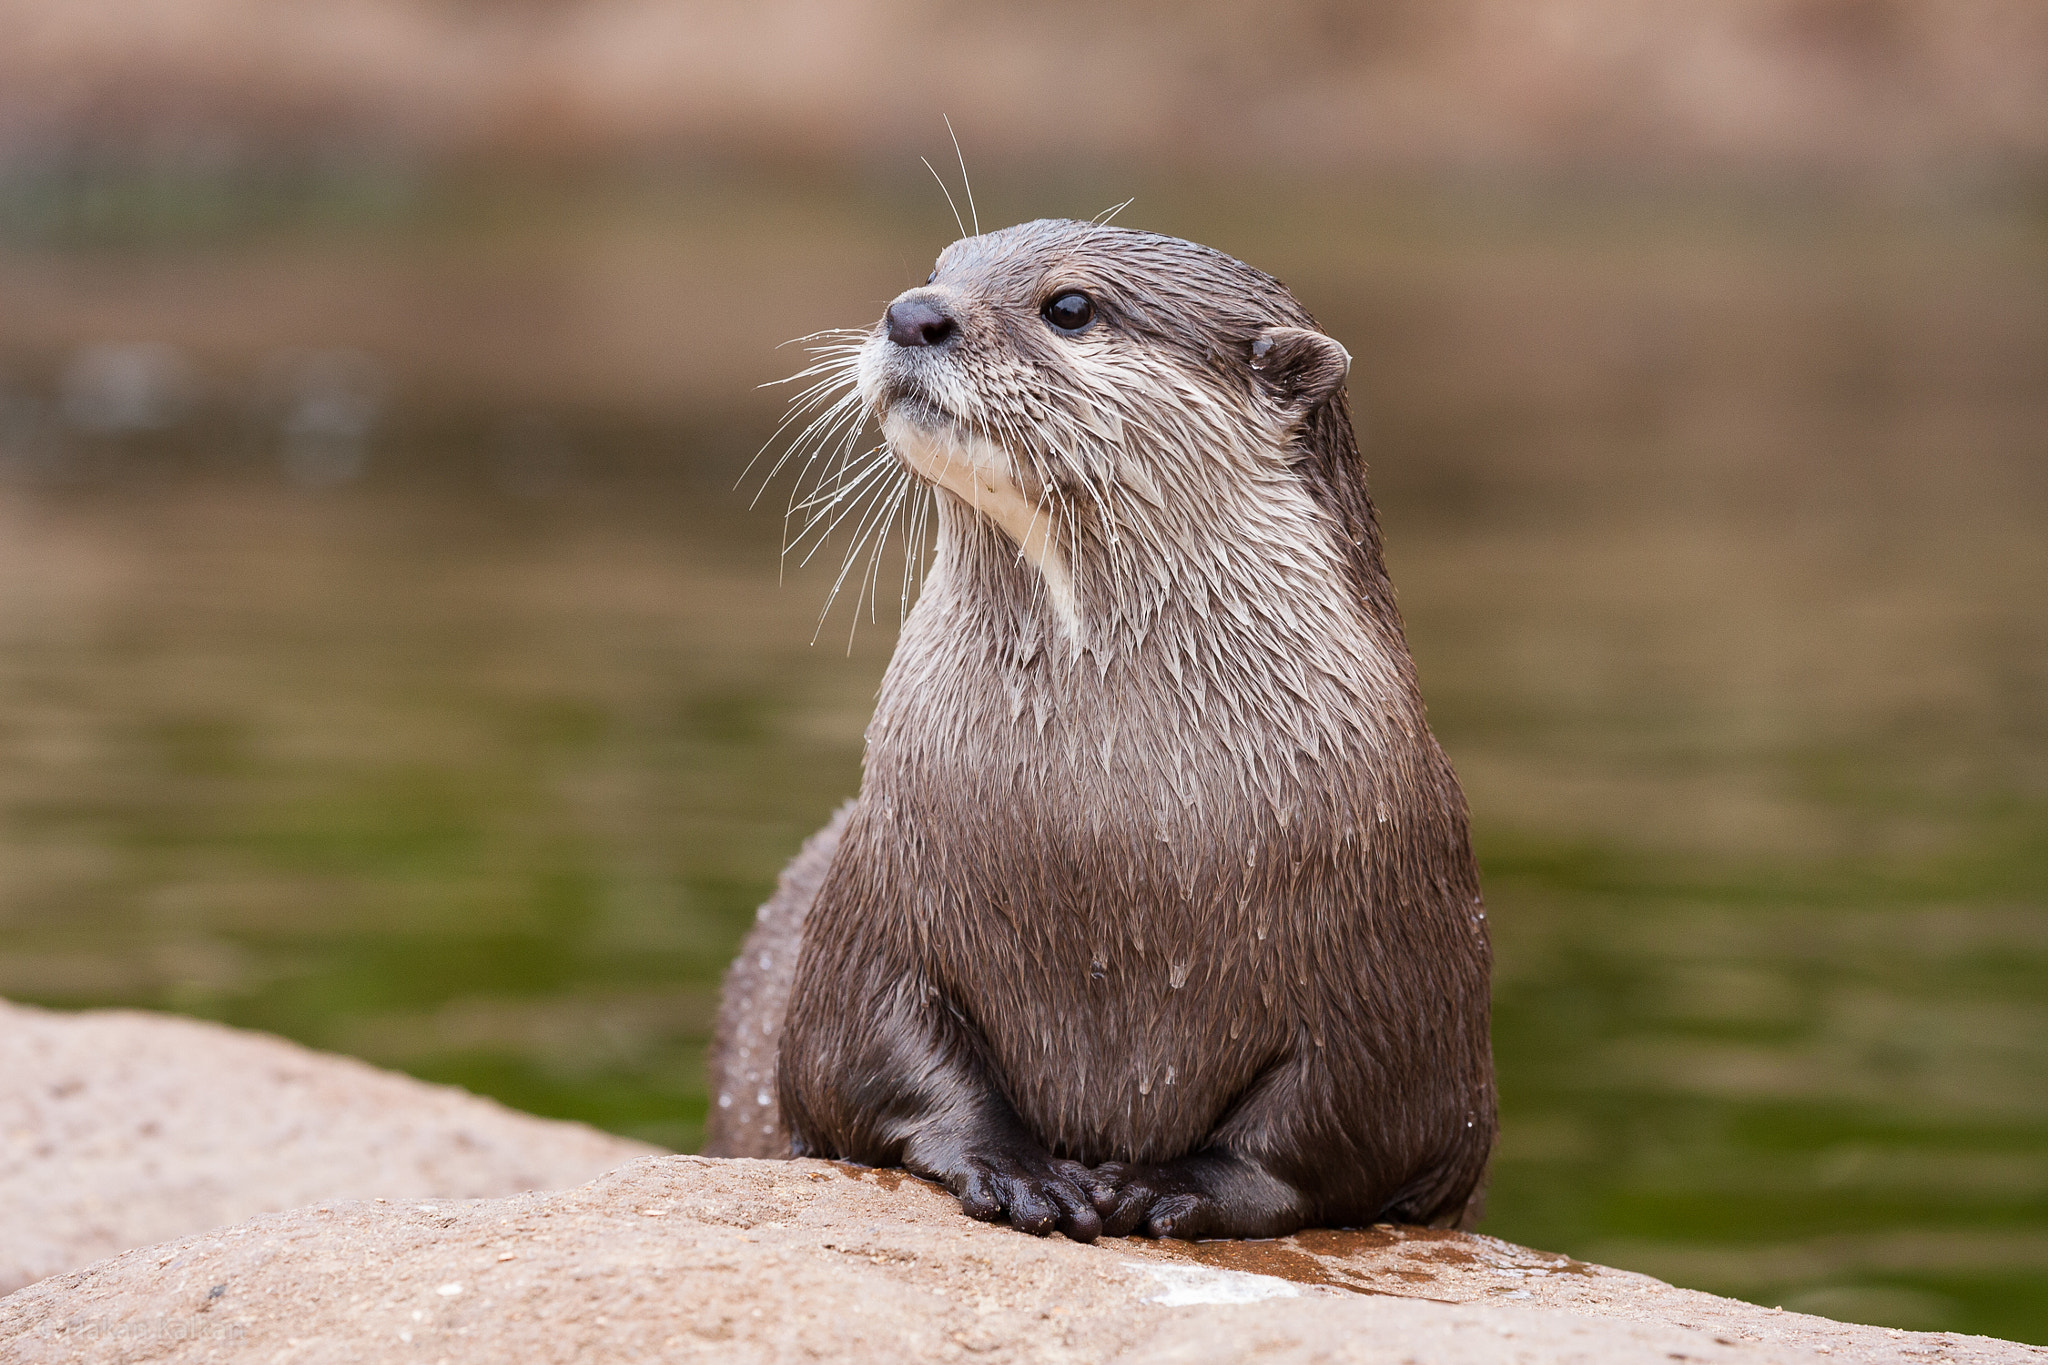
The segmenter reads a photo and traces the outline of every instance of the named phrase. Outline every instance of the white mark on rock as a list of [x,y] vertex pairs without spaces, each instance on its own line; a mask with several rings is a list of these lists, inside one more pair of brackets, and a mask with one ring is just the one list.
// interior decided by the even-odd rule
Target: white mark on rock
[[1145,1302],[1170,1307],[1257,1302],[1268,1299],[1301,1296],[1300,1286],[1275,1277],[1192,1265],[1174,1265],[1126,1261],[1124,1267],[1143,1273],[1159,1283],[1160,1289],[1145,1297]]
[[435,1292],[443,1297],[451,1297],[461,1294],[464,1290],[464,1286],[459,1282],[451,1282],[440,1285]]

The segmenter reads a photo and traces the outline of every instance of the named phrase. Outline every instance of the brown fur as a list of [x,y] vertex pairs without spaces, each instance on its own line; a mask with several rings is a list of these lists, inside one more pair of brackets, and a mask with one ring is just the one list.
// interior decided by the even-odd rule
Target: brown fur
[[[803,940],[782,1030],[776,1091],[796,1151],[914,1169],[952,1187],[970,1212],[1041,1231],[1270,1236],[1306,1225],[1470,1221],[1494,1137],[1486,933],[1461,792],[1425,721],[1341,384],[1347,359],[1271,277],[1192,243],[1087,224],[1037,223],[954,244],[922,297],[960,324],[947,346],[895,350],[879,332],[862,347],[861,392],[902,440],[999,449],[1020,494],[1047,514],[1060,564],[1041,572],[997,522],[941,488],[937,565],[903,631],[869,729],[865,779],[806,915],[776,914],[755,933]],[[1076,287],[1098,300],[1098,322],[1077,337],[1056,333],[1037,316],[1045,297]],[[720,1094],[746,1090],[734,1049],[744,1000],[729,994],[713,1075]],[[753,1150],[716,1125],[712,1151]],[[1072,579],[1070,608],[1051,589],[1061,564]]]

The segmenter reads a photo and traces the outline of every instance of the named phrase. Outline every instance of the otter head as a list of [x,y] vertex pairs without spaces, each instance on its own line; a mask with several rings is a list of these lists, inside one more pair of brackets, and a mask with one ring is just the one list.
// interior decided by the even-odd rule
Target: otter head
[[998,528],[1043,578],[1054,611],[1078,643],[1087,611],[1087,583],[1169,582],[1176,564],[1214,562],[1211,551],[1270,545],[1276,521],[1300,528],[1303,486],[1319,438],[1328,445],[1332,412],[1356,461],[1341,397],[1350,359],[1276,280],[1217,251],[1170,237],[1090,223],[1044,220],[958,241],[946,249],[926,283],[897,297],[858,348],[858,393],[896,455],[914,474]]

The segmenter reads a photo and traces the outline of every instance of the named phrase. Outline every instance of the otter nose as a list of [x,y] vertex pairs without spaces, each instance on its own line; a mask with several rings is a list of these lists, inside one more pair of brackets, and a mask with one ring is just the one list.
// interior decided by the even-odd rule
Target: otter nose
[[904,347],[924,347],[941,345],[956,333],[957,327],[955,320],[929,298],[899,298],[888,307],[886,315],[888,336],[894,344]]

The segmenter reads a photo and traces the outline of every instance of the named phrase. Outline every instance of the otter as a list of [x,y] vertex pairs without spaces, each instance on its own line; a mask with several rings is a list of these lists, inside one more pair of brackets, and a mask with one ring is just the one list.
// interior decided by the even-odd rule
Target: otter
[[951,1189],[967,1214],[1040,1234],[1250,1238],[1385,1221],[1467,1227],[1477,1216],[1496,1127],[1489,1017],[1490,948],[1461,788],[1427,725],[1344,392],[1351,359],[1277,280],[1219,251],[1159,234],[1047,219],[957,241],[853,348],[848,375],[894,457],[935,493],[938,535],[931,566],[880,686],[859,793],[790,865],[729,975],[713,1054],[709,1154],[825,1157],[913,1172]]

